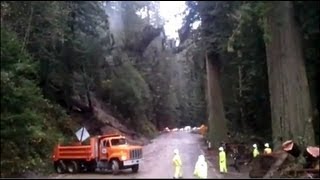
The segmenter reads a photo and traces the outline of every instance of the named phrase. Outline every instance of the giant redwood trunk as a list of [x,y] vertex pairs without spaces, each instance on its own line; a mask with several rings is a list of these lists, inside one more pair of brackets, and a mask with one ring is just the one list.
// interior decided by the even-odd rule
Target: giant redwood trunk
[[227,136],[227,128],[224,110],[222,96],[221,89],[219,81],[219,68],[211,62],[213,61],[208,59],[208,54],[206,54],[206,62],[207,78],[208,108],[209,120],[208,118],[209,134],[209,140],[215,147],[219,146],[220,142],[225,140]]
[[294,19],[293,9],[293,5],[291,1],[278,1],[267,3],[269,10],[266,15],[266,24],[267,22],[266,36],[270,38],[266,40],[266,48],[268,69],[271,110],[273,138],[276,147],[286,140],[291,139],[300,144],[304,144],[313,145],[315,141],[314,136],[314,130],[312,124],[312,112],[309,89],[301,44],[301,36]]

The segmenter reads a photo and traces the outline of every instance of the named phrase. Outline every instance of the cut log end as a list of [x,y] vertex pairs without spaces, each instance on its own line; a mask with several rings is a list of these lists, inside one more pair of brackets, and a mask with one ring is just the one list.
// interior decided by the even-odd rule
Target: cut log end
[[287,152],[288,151],[292,150],[293,146],[293,144],[294,144],[292,140],[289,140],[285,142],[282,144],[282,149]]
[[312,157],[317,158],[319,157],[319,147],[308,146],[306,149],[306,150]]
[[319,159],[320,161],[319,152],[319,147],[316,147],[310,146],[306,148],[303,155],[306,161],[305,168],[314,168],[318,166],[319,168]]
[[299,147],[296,143],[291,140],[289,140],[285,142],[282,145],[282,149],[286,152],[297,158],[301,153],[301,151]]

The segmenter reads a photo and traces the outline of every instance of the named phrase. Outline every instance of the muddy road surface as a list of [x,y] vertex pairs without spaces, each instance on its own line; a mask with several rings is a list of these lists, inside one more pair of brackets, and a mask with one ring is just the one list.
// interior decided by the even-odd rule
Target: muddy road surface
[[[183,164],[183,178],[194,178],[193,173],[195,164],[199,155],[204,152],[201,148],[201,137],[200,135],[187,132],[169,132],[159,136],[155,139],[149,144],[143,147],[143,161],[140,165],[139,172],[134,174],[130,169],[124,170],[118,175],[113,175],[110,173],[92,173],[66,174],[56,175],[52,178],[62,179],[65,178],[73,179],[90,178],[113,179],[130,178],[134,179],[147,178],[173,178],[174,170],[172,162],[173,154],[173,150],[178,147]],[[208,161],[208,178],[221,178],[223,177]]]

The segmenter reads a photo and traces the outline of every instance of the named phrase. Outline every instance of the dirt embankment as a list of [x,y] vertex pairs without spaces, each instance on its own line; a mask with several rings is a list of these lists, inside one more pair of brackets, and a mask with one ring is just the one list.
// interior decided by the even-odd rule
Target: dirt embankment
[[111,133],[118,133],[126,136],[129,143],[139,145],[144,145],[150,143],[150,139],[144,136],[140,132],[136,132],[129,128],[127,124],[127,120],[122,117],[119,113],[112,111],[112,107],[106,104],[95,98],[92,98],[93,111],[89,113],[83,113],[80,111],[73,111],[71,114],[71,118],[73,119],[81,125],[85,127],[91,135],[95,135]]

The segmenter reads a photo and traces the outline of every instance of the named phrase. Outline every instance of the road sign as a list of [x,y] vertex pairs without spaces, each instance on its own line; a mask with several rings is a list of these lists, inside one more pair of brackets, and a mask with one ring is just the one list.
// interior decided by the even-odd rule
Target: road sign
[[80,129],[75,133],[79,141],[82,142],[86,140],[86,139],[90,137],[90,135],[86,129],[85,127],[84,127]]

